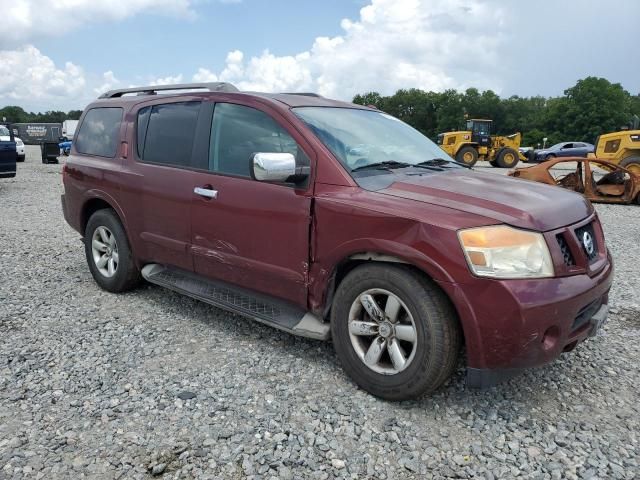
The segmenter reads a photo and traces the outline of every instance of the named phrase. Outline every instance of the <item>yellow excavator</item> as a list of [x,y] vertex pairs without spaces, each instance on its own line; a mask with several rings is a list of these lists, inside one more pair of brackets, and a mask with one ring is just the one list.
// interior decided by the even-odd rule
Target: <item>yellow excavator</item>
[[527,158],[519,151],[522,137],[520,132],[506,136],[491,135],[492,120],[486,119],[467,119],[465,130],[442,133],[438,135],[438,145],[450,156],[462,163],[472,166],[479,160],[488,160],[493,167],[508,168],[515,167],[520,160],[527,162]]

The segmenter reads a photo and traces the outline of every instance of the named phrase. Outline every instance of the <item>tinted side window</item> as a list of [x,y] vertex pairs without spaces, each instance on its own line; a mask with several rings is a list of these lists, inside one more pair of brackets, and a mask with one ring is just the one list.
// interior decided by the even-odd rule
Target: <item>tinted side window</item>
[[151,107],[145,107],[138,111],[137,120],[136,136],[137,138],[137,150],[139,158],[144,158],[144,146],[147,129],[151,110]]
[[293,138],[268,115],[254,108],[232,104],[220,103],[215,105],[209,155],[209,170],[217,172],[250,177],[250,160],[253,153],[263,152],[267,153],[290,153],[294,155],[299,165],[309,165],[309,160]]
[[119,132],[123,113],[123,109],[116,107],[92,108],[85,116],[79,131],[74,141],[76,149],[79,153],[113,158],[116,154],[118,143]]
[[180,166],[190,166],[191,155],[196,126],[201,102],[185,102],[160,105],[156,105],[151,108],[147,121],[145,109],[141,110],[138,115],[138,134],[140,135],[141,124],[148,123],[142,152],[138,144],[140,158],[146,162],[166,164]]

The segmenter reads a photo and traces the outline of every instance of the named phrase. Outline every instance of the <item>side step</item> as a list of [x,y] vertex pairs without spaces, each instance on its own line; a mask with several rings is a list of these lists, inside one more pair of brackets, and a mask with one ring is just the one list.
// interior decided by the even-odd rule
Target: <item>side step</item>
[[321,340],[328,340],[330,336],[330,326],[314,315],[284,301],[223,282],[210,280],[194,273],[171,268],[156,264],[149,264],[142,268],[142,275],[147,281],[186,295],[221,308],[244,316],[287,332],[304,337]]

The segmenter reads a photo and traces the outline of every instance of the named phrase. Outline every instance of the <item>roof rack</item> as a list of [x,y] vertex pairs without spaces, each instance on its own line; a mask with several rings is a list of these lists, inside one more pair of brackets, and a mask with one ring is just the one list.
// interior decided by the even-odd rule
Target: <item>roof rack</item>
[[160,85],[137,87],[110,90],[102,94],[99,98],[119,98],[126,94],[135,93],[139,95],[157,95],[157,92],[177,90],[191,90],[200,89],[207,90],[211,92],[239,92],[238,88],[231,84],[226,82],[212,82],[210,83],[198,83],[182,84]]
[[322,95],[316,93],[310,92],[283,92],[283,94],[288,95],[292,95],[305,96],[314,97],[323,98]]

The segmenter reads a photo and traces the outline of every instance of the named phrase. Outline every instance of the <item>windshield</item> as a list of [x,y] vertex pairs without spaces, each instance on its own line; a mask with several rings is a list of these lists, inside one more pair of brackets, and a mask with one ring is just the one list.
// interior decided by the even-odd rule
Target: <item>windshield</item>
[[307,124],[316,135],[344,166],[351,171],[362,170],[365,166],[388,163],[415,165],[435,159],[443,159],[453,162],[451,158],[433,142],[418,131],[401,121],[385,113],[359,109],[327,107],[297,107],[292,111]]
[[7,127],[1,126],[0,126],[0,136],[10,136],[10,132]]

